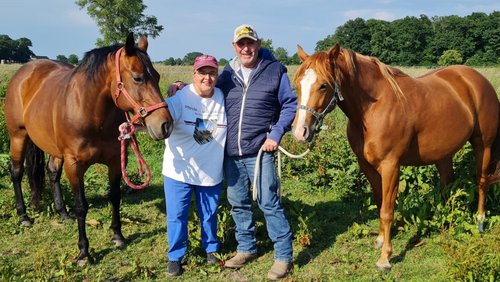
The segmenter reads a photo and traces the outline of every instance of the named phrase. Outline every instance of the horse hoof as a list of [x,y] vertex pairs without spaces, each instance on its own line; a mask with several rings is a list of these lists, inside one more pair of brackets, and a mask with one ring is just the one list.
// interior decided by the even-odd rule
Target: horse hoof
[[390,270],[392,268],[391,264],[387,262],[388,263],[383,263],[377,262],[376,265],[377,269],[380,271],[386,272]]
[[89,262],[88,258],[84,258],[82,259],[78,259],[76,262],[76,263],[78,267],[82,267],[82,268],[88,265],[89,263]]
[[61,213],[60,216],[63,222],[70,223],[74,222],[74,220],[69,214],[65,213]]
[[28,217],[24,217],[20,219],[20,225],[23,227],[30,227],[32,226],[32,222]]
[[115,235],[114,237],[113,235],[112,241],[115,245],[115,247],[120,248],[124,248],[126,246],[126,242],[124,237],[119,236]]
[[482,233],[484,232],[484,224],[482,221],[478,223],[477,227],[479,232]]

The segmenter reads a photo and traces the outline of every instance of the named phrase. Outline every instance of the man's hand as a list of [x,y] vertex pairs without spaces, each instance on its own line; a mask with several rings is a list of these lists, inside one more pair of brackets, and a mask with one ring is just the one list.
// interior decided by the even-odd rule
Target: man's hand
[[266,152],[272,152],[277,150],[279,144],[273,140],[268,138],[267,138],[263,145],[262,146],[262,150]]

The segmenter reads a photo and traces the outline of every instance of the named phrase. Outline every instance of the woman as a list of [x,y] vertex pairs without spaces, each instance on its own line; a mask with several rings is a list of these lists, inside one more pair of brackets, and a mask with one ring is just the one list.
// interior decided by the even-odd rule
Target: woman
[[181,262],[186,252],[188,244],[188,214],[192,193],[195,194],[196,207],[201,223],[201,236],[202,246],[207,253],[207,262],[212,263],[219,263],[214,253],[218,251],[220,243],[217,237],[217,208],[221,191],[223,176],[223,162],[227,123],[226,119],[223,93],[215,86],[218,75],[218,66],[217,61],[212,55],[201,55],[194,60],[193,82],[180,90],[167,100],[169,110],[174,120],[173,134],[165,141],[166,146],[163,161],[164,188],[166,203],[168,244],[169,242],[167,274],[178,277],[182,272]]

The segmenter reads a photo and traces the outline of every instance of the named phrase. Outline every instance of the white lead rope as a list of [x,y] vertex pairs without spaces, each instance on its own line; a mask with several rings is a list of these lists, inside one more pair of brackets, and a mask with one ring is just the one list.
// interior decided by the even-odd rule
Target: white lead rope
[[[279,146],[278,149],[278,166],[277,193],[281,199],[281,152],[282,152],[286,155],[291,158],[303,158],[310,150],[308,147],[307,150],[300,154],[296,155],[289,152],[284,149],[283,147]],[[257,191],[257,181],[259,177],[260,173],[261,155],[263,151],[262,147],[261,147],[257,155],[254,172],[254,177],[252,185],[252,196],[254,201],[258,200],[257,199],[258,192]]]

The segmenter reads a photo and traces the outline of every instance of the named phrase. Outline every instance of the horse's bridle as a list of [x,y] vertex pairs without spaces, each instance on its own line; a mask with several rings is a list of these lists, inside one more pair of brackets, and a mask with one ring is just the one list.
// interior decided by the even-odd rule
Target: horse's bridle
[[323,120],[327,113],[334,110],[338,103],[339,102],[344,100],[337,83],[335,83],[335,90],[334,94],[331,99],[326,108],[320,113],[304,105],[299,105],[298,107],[299,111],[301,109],[306,111],[312,114],[316,119],[316,121],[315,132],[319,132],[323,122]]
[[122,92],[127,99],[133,106],[136,113],[130,120],[128,114],[126,114],[127,119],[130,123],[134,123],[136,121],[140,118],[144,118],[151,112],[159,108],[168,107],[165,101],[145,108],[137,103],[129,94],[125,88],[124,84],[121,79],[120,70],[120,57],[122,50],[123,52],[124,47],[122,47],[116,52],[115,56],[116,68],[116,72],[117,88],[113,98],[114,98],[114,102],[118,107],[117,100]]

